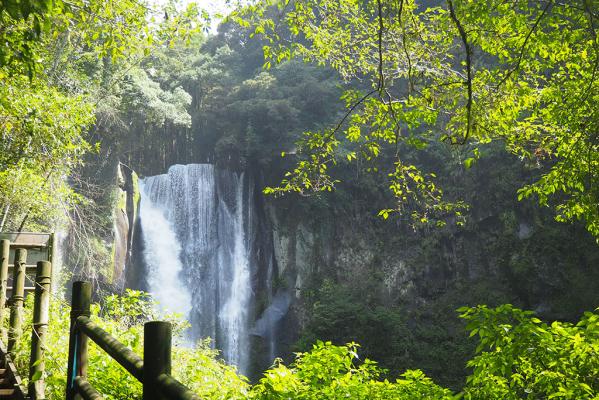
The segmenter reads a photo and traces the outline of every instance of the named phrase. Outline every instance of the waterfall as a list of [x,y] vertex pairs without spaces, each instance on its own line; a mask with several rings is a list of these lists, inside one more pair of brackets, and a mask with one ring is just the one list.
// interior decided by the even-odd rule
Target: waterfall
[[144,255],[148,266],[148,283],[149,289],[162,311],[180,313],[187,318],[191,308],[191,296],[188,290],[180,285],[179,280],[183,265],[179,259],[181,248],[172,224],[169,220],[168,210],[161,206],[157,199],[153,199],[146,195],[146,186],[143,182],[139,184],[141,193],[143,193],[140,206],[140,221],[144,234],[146,251]]
[[190,335],[192,340],[209,336],[214,339],[214,345],[221,350],[225,360],[236,365],[242,373],[246,373],[249,366],[249,327],[253,298],[251,278],[256,269],[255,261],[251,258],[253,213],[251,185],[243,174],[215,169],[211,164],[173,165],[166,174],[148,177],[141,182],[140,221],[144,248],[143,252],[148,288],[163,309],[182,313],[190,320],[192,327]]

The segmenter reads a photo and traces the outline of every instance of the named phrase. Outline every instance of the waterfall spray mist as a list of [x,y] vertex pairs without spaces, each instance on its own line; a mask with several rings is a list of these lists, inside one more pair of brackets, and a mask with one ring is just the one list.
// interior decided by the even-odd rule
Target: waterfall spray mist
[[148,271],[148,278],[149,289],[161,309],[166,312],[178,312],[188,319],[191,308],[191,295],[185,286],[181,284],[180,274],[183,268],[180,258],[181,248],[172,225],[167,217],[168,210],[153,203],[149,196],[145,193],[146,185],[140,181],[141,202],[140,207],[140,220],[145,247],[144,257]]

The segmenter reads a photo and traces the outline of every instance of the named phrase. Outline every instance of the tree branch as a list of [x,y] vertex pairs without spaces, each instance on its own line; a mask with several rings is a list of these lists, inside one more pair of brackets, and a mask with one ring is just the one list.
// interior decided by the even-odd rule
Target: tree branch
[[384,87],[385,83],[384,81],[383,62],[383,57],[382,40],[384,25],[383,26],[382,4],[381,0],[377,0],[379,26],[378,31],[378,55],[379,59],[378,64],[378,86],[377,91],[381,91]]
[[467,116],[467,126],[466,133],[462,141],[458,142],[458,144],[464,144],[470,136],[471,128],[471,119],[473,99],[472,82],[472,52],[470,44],[468,41],[467,34],[460,21],[457,17],[455,12],[452,0],[447,0],[451,18],[458,30],[466,53],[466,69],[467,77],[465,83],[467,87],[467,102],[466,106]]
[[369,97],[376,92],[380,93],[384,88],[383,56],[382,42],[383,30],[384,28],[382,10],[382,4],[381,0],[377,0],[378,18],[379,25],[377,34],[378,38],[378,81],[377,88],[369,92],[356,102],[350,108],[334,129],[326,136],[327,139],[334,136],[339,130],[345,121],[353,111]]
[[550,0],[546,5],[543,10],[539,17],[538,17],[533,25],[527,34],[523,43],[520,49],[520,53],[516,65],[510,70],[507,73],[503,78],[498,84],[497,87],[499,87],[504,84],[511,75],[519,69],[522,61],[527,44],[533,32],[537,29],[538,25],[542,19],[549,9],[553,2],[553,0]]
[[359,100],[351,106],[344,116],[340,121],[335,128],[327,137],[328,138],[332,137],[340,129],[342,125],[352,112],[369,97],[376,92],[377,92],[377,88],[369,92],[365,95]]

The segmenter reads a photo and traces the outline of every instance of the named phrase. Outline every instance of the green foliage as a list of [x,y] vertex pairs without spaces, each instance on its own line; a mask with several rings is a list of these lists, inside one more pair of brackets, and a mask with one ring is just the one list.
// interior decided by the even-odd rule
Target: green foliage
[[[120,108],[119,115],[126,130],[111,143],[118,151],[124,151],[130,159],[127,163],[145,174],[159,173],[173,163],[211,162],[223,167],[238,169],[254,166],[271,172],[282,170],[278,165],[286,162],[278,157],[282,150],[291,155],[294,150],[294,141],[303,129],[320,129],[324,122],[331,122],[339,109],[334,104],[340,92],[330,70],[309,66],[297,61],[288,62],[266,71],[260,69],[263,59],[260,43],[249,40],[250,31],[229,23],[220,26],[218,35],[206,38],[198,34],[191,40],[197,51],[192,51],[181,42],[157,52],[141,64],[141,68],[152,84],[164,92],[184,91],[191,96],[191,105],[179,108],[189,115],[191,125],[179,123],[174,119],[158,123],[148,116],[147,110],[154,110],[144,99],[144,89],[126,90],[127,97]],[[177,115],[169,111],[164,116]]]
[[[176,315],[161,317],[173,323],[173,337],[175,345],[173,349],[173,376],[194,390],[201,398],[212,399],[244,399],[248,388],[245,378],[238,376],[235,369],[218,359],[218,352],[210,347],[208,341],[200,342],[194,347],[185,344],[184,333],[189,324]],[[139,291],[127,290],[123,296],[113,295],[107,296],[101,303],[92,305],[92,320],[118,340],[138,354],[143,354],[143,322],[160,318],[154,311],[154,304],[148,294]],[[68,329],[70,318],[70,307],[61,300],[52,298],[48,330],[44,342],[44,359],[46,370],[44,378],[47,386],[46,396],[50,399],[63,399],[66,385],[66,373],[68,345]],[[106,399],[118,399],[141,398],[142,385],[96,345],[90,342],[88,380]],[[16,363],[19,371],[28,371],[30,336],[29,324],[23,324],[24,332],[18,344]],[[23,321],[31,321],[32,304],[33,296],[28,296]]]
[[130,70],[123,82],[123,111],[131,113],[138,112],[143,121],[156,126],[163,126],[166,121],[172,121],[173,124],[188,127],[191,125],[191,118],[187,111],[187,109],[191,103],[191,96],[180,87],[177,87],[171,90],[164,90],[159,83],[151,79],[147,72],[138,68]]
[[[596,205],[599,162],[599,150],[596,138],[597,124],[599,45],[597,30],[596,3],[588,0],[569,2],[490,1],[450,0],[433,5],[417,0],[359,2],[330,0],[286,1],[259,0],[232,16],[241,26],[250,26],[266,43],[263,49],[267,68],[294,57],[333,68],[349,86],[342,97],[348,112],[334,128],[308,132],[298,143],[299,160],[281,186],[268,190],[275,193],[331,190],[337,182],[325,167],[346,156],[340,143],[348,143],[360,161],[378,160],[376,168],[388,173],[388,186],[398,202],[396,207],[384,209],[379,215],[386,217],[393,211],[405,212],[405,203],[417,203],[419,211],[412,213],[416,220],[430,220],[429,215],[463,208],[460,202],[444,200],[427,167],[406,160],[406,148],[425,149],[431,142],[440,141],[449,145],[472,143],[477,148],[496,140],[531,166],[536,164],[544,173],[536,180],[520,189],[520,197],[538,196],[540,203],[554,206],[560,221],[583,220],[589,232],[599,237],[599,214]],[[470,169],[476,156],[466,158],[463,165]],[[414,174],[406,179],[406,169]]]
[[[116,2],[74,0],[76,1],[48,0],[42,1],[22,0],[3,0],[0,4],[0,26],[7,28],[0,31],[0,68],[5,68],[13,74],[24,74],[32,78],[36,73],[45,71],[48,66],[43,64],[53,61],[47,47],[58,46],[59,57],[73,48],[78,48],[85,52],[84,56],[92,55],[118,63],[136,53],[148,53],[155,42],[167,44],[174,40],[186,37],[197,29],[198,22],[197,18],[201,13],[193,3],[183,12],[176,12],[175,3],[171,3],[166,10],[154,7],[149,2],[128,0]],[[166,11],[171,14],[171,18],[160,24],[160,20]]]
[[[455,316],[453,310],[459,305],[464,304],[465,298],[461,296],[457,299],[445,297],[422,304],[414,311],[409,305],[395,306],[380,300],[381,294],[377,292],[372,282],[363,282],[368,278],[360,277],[361,285],[334,284],[329,279],[314,293],[305,294],[307,321],[294,348],[307,352],[317,340],[324,340],[336,343],[345,343],[349,341],[360,343],[362,355],[376,361],[384,369],[383,376],[389,379],[397,376],[407,369],[421,369],[438,383],[456,390],[463,386],[466,373],[465,362],[472,355],[473,346],[463,332],[463,324]],[[470,290],[476,290],[471,284]]]
[[397,381],[379,380],[383,371],[370,359],[360,360],[357,353],[359,345],[352,343],[342,346],[336,346],[329,342],[319,342],[315,344],[310,352],[298,354],[293,364],[289,368],[279,362],[265,374],[258,384],[254,386],[250,398],[255,399],[358,399],[452,399],[451,392],[436,385],[420,371],[406,371]]
[[554,322],[549,325],[536,318],[532,312],[523,311],[508,304],[492,309],[482,306],[460,309],[461,317],[468,321],[470,336],[479,336],[478,353],[467,365],[474,370],[468,380],[463,394],[466,399],[496,398],[507,399],[536,399],[540,398],[579,399],[597,398],[599,394],[599,383],[596,378],[599,370],[599,360],[596,355],[599,349],[599,314],[587,312],[577,324]]
[[378,361],[386,369],[392,368],[394,374],[411,364],[408,356],[412,343],[410,339],[410,333],[406,325],[406,320],[399,309],[384,306],[375,300],[363,297],[363,290],[354,289],[326,280],[322,285],[313,295],[307,295],[309,299],[306,306],[309,319],[301,334],[300,340],[296,346],[301,350],[307,350],[318,340],[324,340],[339,343],[354,341],[361,344],[363,353],[367,357]]
[[[555,398],[570,399],[595,398],[599,391],[596,374],[599,367],[596,354],[599,349],[599,314],[589,312],[576,324],[557,322],[547,325],[529,312],[520,310],[510,305],[503,305],[493,310],[483,306],[460,308],[461,317],[467,321],[470,335],[479,337],[477,355],[467,363],[472,370],[463,392],[457,395],[435,384],[419,370],[407,370],[396,380],[383,379],[388,374],[375,362],[358,355],[359,345],[353,343],[337,346],[329,342],[316,341],[309,352],[297,353],[295,361],[287,368],[279,359],[256,385],[250,387],[244,378],[237,375],[236,370],[218,359],[218,352],[210,348],[208,340],[197,343],[194,348],[184,345],[184,331],[189,326],[175,315],[162,317],[174,323],[173,375],[205,399],[408,399]],[[92,307],[92,320],[138,354],[143,354],[143,322],[157,318],[151,298],[143,292],[128,290],[123,296],[111,295]],[[68,343],[69,308],[61,299],[51,301],[50,324],[44,341],[47,393],[49,399],[62,398],[64,394]],[[108,399],[141,398],[141,385],[121,367],[94,344],[90,344],[88,379]],[[18,344],[15,361],[20,371],[27,371],[30,342],[29,329],[25,323],[24,333]],[[27,298],[24,321],[31,321],[32,295]]]
[[[49,85],[43,81],[30,82],[24,77],[15,76],[0,87],[0,131],[3,137],[0,147],[0,202],[2,206],[0,228],[17,229],[29,218],[30,226],[45,225],[57,220],[57,216],[62,214],[69,203],[78,201],[77,197],[64,182],[64,177],[80,164],[83,154],[91,149],[83,134],[83,130],[94,121],[91,105],[81,96],[71,95]],[[9,214],[13,217],[7,220]]]
[[[186,41],[202,27],[198,8],[192,4],[184,9],[172,2],[167,6],[154,7],[143,1],[51,1],[7,0],[0,3],[0,132],[2,139],[0,150],[0,230],[47,230],[65,220],[64,215],[71,212],[71,229],[83,219],[74,208],[83,201],[78,174],[86,153],[99,147],[98,134],[124,126],[117,110],[126,104],[129,112],[133,113],[142,109],[148,120],[156,124],[172,119],[177,124],[189,125],[189,117],[185,109],[189,104],[190,96],[179,88],[164,91],[141,70],[133,68],[158,48]],[[127,93],[133,93],[138,102],[127,101]],[[66,177],[71,177],[76,183],[67,184]],[[125,77],[130,78],[124,85],[120,85]]]

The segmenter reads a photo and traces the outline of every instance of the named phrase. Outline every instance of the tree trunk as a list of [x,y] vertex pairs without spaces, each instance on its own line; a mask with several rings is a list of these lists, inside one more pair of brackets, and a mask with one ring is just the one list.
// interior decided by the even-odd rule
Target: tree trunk
[[0,222],[0,230],[1,232],[4,228],[4,227],[10,208],[10,203],[7,203],[4,209],[3,216],[2,214],[2,219]]

